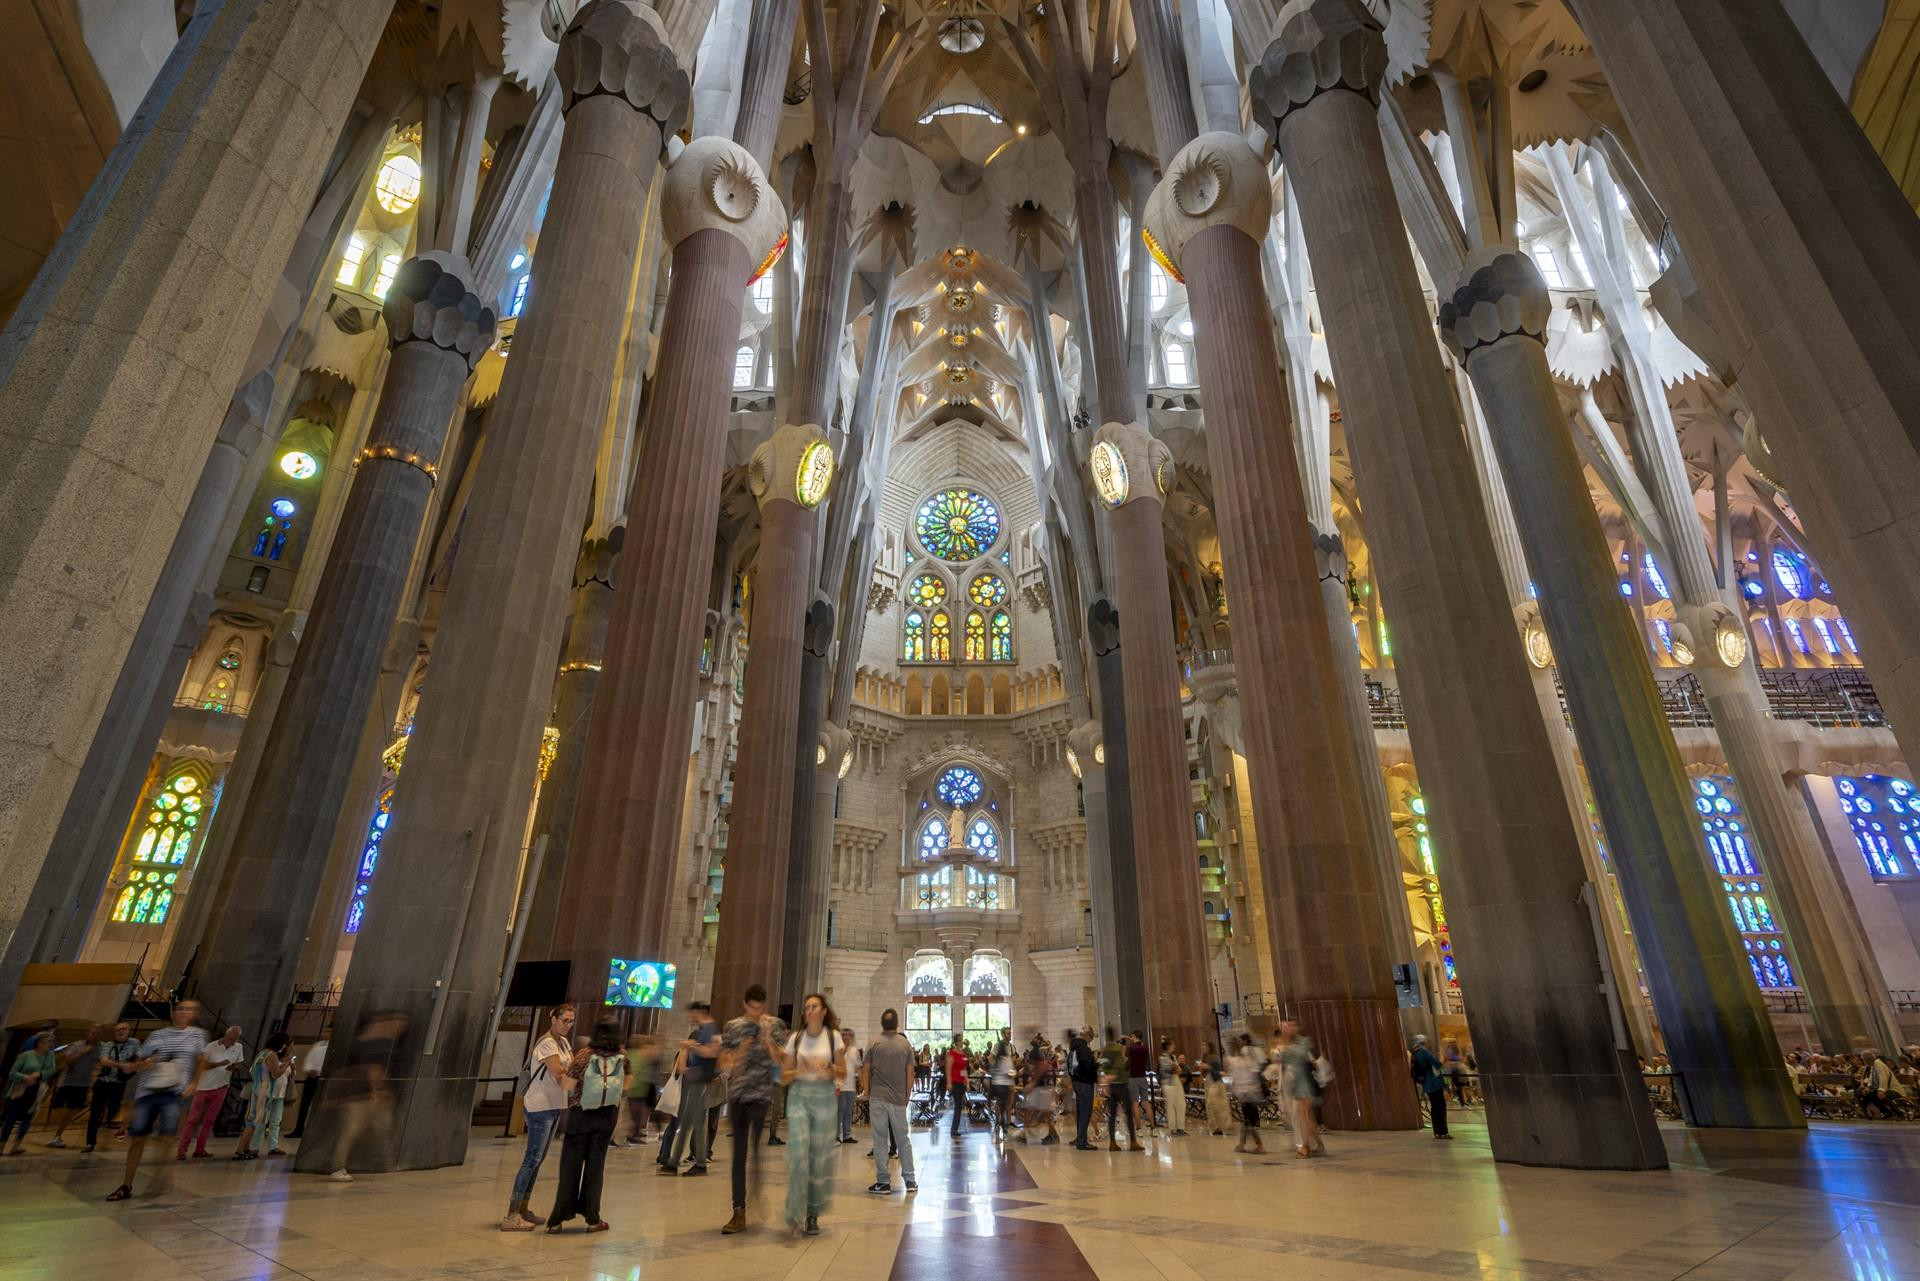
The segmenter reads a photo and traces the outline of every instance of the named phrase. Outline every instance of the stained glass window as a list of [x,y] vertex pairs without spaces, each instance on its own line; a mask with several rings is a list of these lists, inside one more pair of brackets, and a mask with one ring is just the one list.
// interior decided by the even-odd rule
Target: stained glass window
[[906,989],[906,1035],[916,1049],[945,1042],[951,1033],[951,1001],[953,986],[951,965],[945,956],[936,952],[931,954],[917,954],[908,962]]
[[935,786],[936,795],[944,805],[963,808],[978,803],[982,794],[982,781],[976,772],[966,766],[952,766],[940,775]]
[[1836,655],[1840,653],[1840,649],[1828,620],[1823,617],[1815,615],[1811,620],[1823,643],[1826,652],[1831,655]]
[[357,933],[363,922],[372,881],[377,868],[383,838],[389,826],[394,789],[388,786],[381,796],[370,822],[360,861],[356,869],[356,878],[353,895],[343,932],[350,934]]
[[1643,563],[1647,581],[1661,599],[1670,599],[1670,593],[1669,588],[1655,562],[1653,555],[1649,552],[1644,554]]
[[969,586],[969,596],[974,603],[984,608],[991,608],[1003,604],[1008,598],[1008,589],[1004,579],[992,573],[984,573],[977,576]]
[[516,284],[507,313],[509,317],[519,317],[524,310],[530,286],[530,272],[520,277]]
[[269,507],[267,514],[263,517],[252,546],[251,554],[255,557],[278,561],[282,559],[294,526],[295,506],[287,499],[276,499]]
[[1771,555],[1775,576],[1782,589],[1795,598],[1809,599],[1812,595],[1811,581],[1804,562],[1800,557],[1784,549],[1776,548]]
[[968,829],[966,839],[966,844],[971,854],[977,857],[997,861],[999,857],[998,833],[994,825],[987,818],[981,817],[975,819]]
[[376,198],[381,207],[390,213],[401,214],[411,209],[418,200],[422,185],[422,170],[418,161],[406,154],[396,154],[385,162],[378,173],[375,191]]
[[1733,793],[1733,780],[1725,775],[1695,779],[1693,800],[1716,871],[1720,874],[1729,909],[1742,940],[1756,984],[1767,989],[1797,987],[1787,951],[1787,942],[1768,902],[1764,868],[1746,830],[1742,810]]
[[912,610],[906,615],[902,649],[902,660],[906,662],[921,662],[927,659],[927,630],[925,617],[919,610]]
[[935,494],[924,502],[917,513],[915,527],[921,545],[928,553],[951,562],[965,562],[986,554],[998,540],[1000,531],[1000,514],[991,500],[976,491],[952,489]]
[[383,256],[370,293],[377,299],[383,300],[391,286],[401,263],[401,257],[397,252]]
[[756,353],[751,345],[743,345],[737,349],[733,375],[733,388],[737,390],[751,387],[757,363]]
[[1811,655],[1811,650],[1801,623],[1797,618],[1788,617],[1782,620],[1785,629],[1799,653],[1803,655]]
[[967,897],[966,907],[979,910],[998,910],[1000,906],[998,891],[999,876],[995,873],[983,872],[976,868],[968,867],[966,871]]
[[929,818],[921,829],[918,841],[918,855],[923,860],[937,858],[947,846],[948,839],[947,824],[943,817],[936,815]]
[[948,593],[946,585],[940,577],[931,573],[922,573],[911,581],[908,591],[908,599],[911,604],[923,608],[930,608],[945,601]]
[[147,814],[128,868],[128,877],[110,916],[115,923],[164,924],[175,897],[175,886],[207,811],[206,785],[198,775],[185,767],[165,780],[149,799]]
[[1839,777],[1834,780],[1841,804],[1864,860],[1876,876],[1920,875],[1920,797],[1913,782],[1881,774],[1855,777]]
[[987,636],[985,619],[978,610],[971,610],[966,616],[964,628],[964,660],[970,662],[984,662],[987,657]]
[[927,650],[927,658],[935,662],[951,662],[951,621],[948,614],[943,610],[938,610],[932,615],[929,631]]
[[356,235],[351,237],[346,247],[336,275],[336,284],[352,287],[357,284],[363,265],[367,250],[367,244],[362,237]]
[[933,910],[945,908],[949,905],[948,871],[918,874],[915,879],[915,895],[914,910]]
[[989,657],[992,662],[1012,662],[1013,652],[1010,615],[1004,610],[996,610],[991,619]]

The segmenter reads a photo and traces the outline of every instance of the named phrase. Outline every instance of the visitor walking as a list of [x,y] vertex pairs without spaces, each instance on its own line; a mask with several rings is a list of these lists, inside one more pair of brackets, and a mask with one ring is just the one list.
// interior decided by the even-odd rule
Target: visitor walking
[[1106,1089],[1107,1116],[1109,1132],[1108,1151],[1119,1151],[1117,1136],[1120,1119],[1124,1116],[1129,1137],[1129,1150],[1144,1151],[1144,1146],[1138,1140],[1135,1116],[1131,1108],[1127,1044],[1118,1037],[1113,1028],[1109,1027],[1105,1030],[1106,1041],[1101,1052],[1101,1079]]
[[1014,1082],[1017,1061],[1010,1037],[1010,1029],[1002,1029],[1000,1038],[989,1054],[989,1084],[990,1104],[994,1127],[1003,1141],[1011,1129]]
[[1128,1078],[1129,1106],[1141,1129],[1150,1135],[1154,1127],[1151,1093],[1152,1054],[1140,1030],[1135,1030],[1125,1041]]
[[1088,1031],[1068,1031],[1069,1046],[1067,1054],[1068,1074],[1075,1095],[1076,1131],[1075,1148],[1084,1151],[1095,1150],[1088,1137],[1099,1073],[1098,1065],[1092,1050]]
[[743,993],[742,1014],[729,1021],[721,1035],[722,1067],[727,1079],[727,1104],[732,1121],[731,1189],[733,1214],[721,1230],[728,1235],[745,1230],[749,1158],[762,1133],[775,1091],[776,1053],[787,1032],[781,1021],[767,1011],[765,988],[756,982]]
[[689,1036],[680,1042],[682,1061],[679,1096],[676,1103],[676,1120],[671,1138],[663,1139],[660,1174],[678,1176],[682,1151],[690,1153],[692,1163],[686,1174],[690,1176],[704,1176],[707,1172],[710,1147],[710,1133],[707,1123],[707,1097],[717,1073],[717,1062],[721,1047],[719,1030],[706,1001],[696,1001],[689,1007],[693,1025]]
[[636,1033],[630,1038],[625,1056],[627,1065],[627,1082],[623,1101],[630,1128],[625,1144],[630,1147],[643,1145],[650,1141],[649,1133],[654,1106],[658,1099],[661,1074],[659,1068],[660,1049],[657,1038],[643,1033]]
[[1234,1151],[1263,1155],[1265,1150],[1260,1128],[1264,1084],[1260,1064],[1252,1053],[1250,1041],[1244,1037],[1236,1045],[1226,1064],[1228,1084],[1240,1122],[1240,1133]]
[[509,1208],[500,1225],[501,1231],[531,1231],[539,1221],[528,1208],[531,1191],[555,1130],[566,1112],[573,1053],[570,1037],[576,1017],[573,1005],[564,1003],[550,1010],[546,1034],[536,1043],[528,1064],[529,1080],[523,1094],[527,1144],[512,1186]]
[[957,1141],[962,1137],[964,1118],[968,1103],[969,1060],[963,1039],[956,1033],[950,1045],[945,1058],[945,1069],[948,1091],[953,1104],[953,1110],[950,1128],[950,1137]]
[[64,1130],[88,1110],[91,1086],[98,1066],[103,1045],[103,1027],[95,1023],[82,1038],[55,1049],[55,1056],[62,1070],[54,1089],[49,1120],[55,1131],[45,1145],[51,1148],[65,1148]]
[[574,1055],[568,1069],[571,1086],[558,1177],[557,1199],[547,1219],[547,1233],[556,1235],[575,1214],[585,1218],[588,1232],[605,1232],[609,1226],[600,1215],[606,1155],[628,1086],[628,1061],[622,1049],[619,1024],[607,1018],[596,1023],[589,1044]]
[[341,1117],[332,1155],[330,1178],[337,1183],[354,1181],[348,1168],[357,1140],[369,1127],[384,1138],[391,1118],[392,1094],[387,1085],[387,1067],[410,1028],[410,1019],[404,1011],[390,1010],[362,1016],[339,1071],[329,1078],[328,1103]]
[[193,1158],[202,1159],[212,1156],[206,1145],[231,1087],[233,1068],[246,1060],[239,1027],[228,1027],[220,1038],[206,1046],[199,1057],[195,1078],[188,1091],[191,1101],[185,1121],[181,1128],[176,1153],[176,1161],[187,1161],[191,1145]]
[[863,1058],[862,1052],[856,1044],[854,1030],[842,1029],[842,1070],[837,1082],[836,1099],[838,1110],[838,1142],[845,1144],[857,1142],[853,1133],[854,1116],[860,1085],[860,1070]]
[[233,1155],[234,1160],[255,1160],[263,1151],[270,1156],[287,1155],[279,1146],[287,1088],[294,1071],[291,1037],[283,1031],[273,1033],[255,1057],[250,1068],[250,1089],[246,1122]]
[[131,1025],[123,1020],[115,1026],[112,1040],[104,1044],[93,1085],[87,1123],[85,1153],[91,1153],[97,1145],[99,1131],[103,1122],[112,1122],[123,1100],[127,1084],[133,1074],[131,1063],[140,1056],[142,1042],[133,1036]]
[[1326,1149],[1316,1130],[1315,1109],[1321,1090],[1317,1057],[1312,1042],[1302,1031],[1296,1021],[1286,1020],[1281,1024],[1279,1061],[1282,1068],[1281,1088],[1285,1097],[1290,1101],[1297,1156],[1304,1159]]
[[1033,1131],[1043,1120],[1048,1132],[1042,1144],[1057,1144],[1059,1139],[1056,1115],[1057,1101],[1054,1085],[1057,1064],[1041,1033],[1035,1032],[1026,1056],[1028,1090],[1022,1104],[1025,1114],[1023,1140],[1030,1142]]
[[1414,1038],[1410,1062],[1411,1075],[1430,1107],[1433,1135],[1436,1140],[1450,1140],[1446,1111],[1447,1079],[1441,1063],[1428,1046],[1428,1038],[1423,1034],[1417,1034]]
[[305,1124],[318,1091],[328,1049],[328,1040],[324,1037],[312,1045],[303,1055],[298,1056],[300,1061],[299,1076],[301,1087],[294,1128],[287,1135],[292,1138],[303,1138]]
[[800,1028],[788,1037],[779,1059],[787,1087],[790,1126],[785,1217],[790,1232],[819,1236],[819,1218],[830,1204],[832,1189],[832,1147],[829,1136],[834,1124],[836,1084],[843,1076],[845,1042],[839,1034],[837,1018],[823,994],[813,993],[803,998]]
[[864,1057],[865,1088],[868,1098],[876,1178],[868,1190],[875,1194],[890,1194],[889,1155],[897,1150],[906,1193],[917,1192],[907,1113],[913,1077],[919,1061],[909,1040],[899,1032],[899,1014],[890,1007],[881,1015],[882,1035],[867,1048]]
[[50,1030],[35,1034],[14,1062],[9,1073],[4,1111],[0,1116],[0,1149],[4,1147],[10,1135],[14,1143],[7,1155],[22,1155],[25,1136],[31,1124],[36,1105],[44,1087],[53,1079],[58,1067],[58,1060],[53,1047],[54,1033]]
[[[174,1005],[170,1026],[147,1036],[139,1058],[131,1061],[132,1070],[137,1073],[134,1097],[128,1123],[129,1143],[122,1183],[107,1198],[108,1202],[129,1199],[148,1137],[157,1130],[165,1138],[179,1133],[185,1092],[196,1075],[209,1037],[197,1024],[201,1007],[193,1000],[181,1000]],[[167,1185],[164,1172],[156,1176],[150,1190],[157,1193]]]

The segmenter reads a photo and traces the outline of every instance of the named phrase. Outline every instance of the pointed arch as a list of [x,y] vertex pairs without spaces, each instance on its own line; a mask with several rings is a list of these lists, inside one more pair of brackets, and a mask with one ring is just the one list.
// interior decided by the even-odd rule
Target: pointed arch
[[986,618],[977,608],[968,612],[965,619],[963,657],[966,662],[985,662],[988,656],[987,631]]

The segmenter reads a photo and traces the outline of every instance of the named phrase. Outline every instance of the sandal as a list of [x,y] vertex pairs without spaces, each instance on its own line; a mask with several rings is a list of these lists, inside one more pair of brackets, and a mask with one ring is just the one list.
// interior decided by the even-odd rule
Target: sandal
[[122,1184],[109,1194],[106,1200],[110,1202],[121,1201],[132,1198],[132,1188],[130,1184]]

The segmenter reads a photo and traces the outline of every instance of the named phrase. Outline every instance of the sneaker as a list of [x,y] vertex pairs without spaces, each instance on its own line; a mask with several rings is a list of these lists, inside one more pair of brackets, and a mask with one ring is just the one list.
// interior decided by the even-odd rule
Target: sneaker
[[907,1177],[904,1181],[904,1189],[907,1194],[917,1193],[918,1189],[916,1180]]
[[746,1224],[744,1213],[744,1208],[736,1207],[728,1222],[722,1227],[721,1232],[728,1235],[740,1233],[745,1230]]
[[689,1177],[704,1176],[708,1174],[708,1169],[706,1165],[702,1164],[693,1166],[684,1172],[681,1177]]
[[811,1237],[820,1235],[820,1231],[818,1221],[818,1217],[811,1214],[807,1216],[804,1231],[804,1235]]
[[777,1137],[772,1137],[767,1140],[767,1146],[786,1146],[786,1141]]
[[1445,1140],[1449,1141],[1453,1139],[1454,1136],[1450,1134],[1435,1135],[1436,1140]]
[[49,1148],[64,1148],[67,1146],[62,1138],[57,1136],[44,1145]]
[[342,1183],[353,1182],[354,1178],[348,1170],[343,1167],[335,1170],[328,1176],[331,1181]]
[[83,1148],[83,1154],[91,1154],[95,1149],[95,1145],[89,1144]]
[[674,1167],[667,1165],[659,1165],[657,1168],[657,1174],[661,1176],[672,1177],[679,1177],[679,1171]]
[[[503,1232],[529,1232],[534,1230],[534,1224],[528,1222],[516,1213],[509,1213],[500,1221],[499,1230]],[[551,1230],[557,1231],[557,1227]]]
[[877,1182],[870,1185],[867,1190],[870,1194],[881,1195],[887,1195],[891,1193],[891,1187],[890,1183],[884,1182]]

